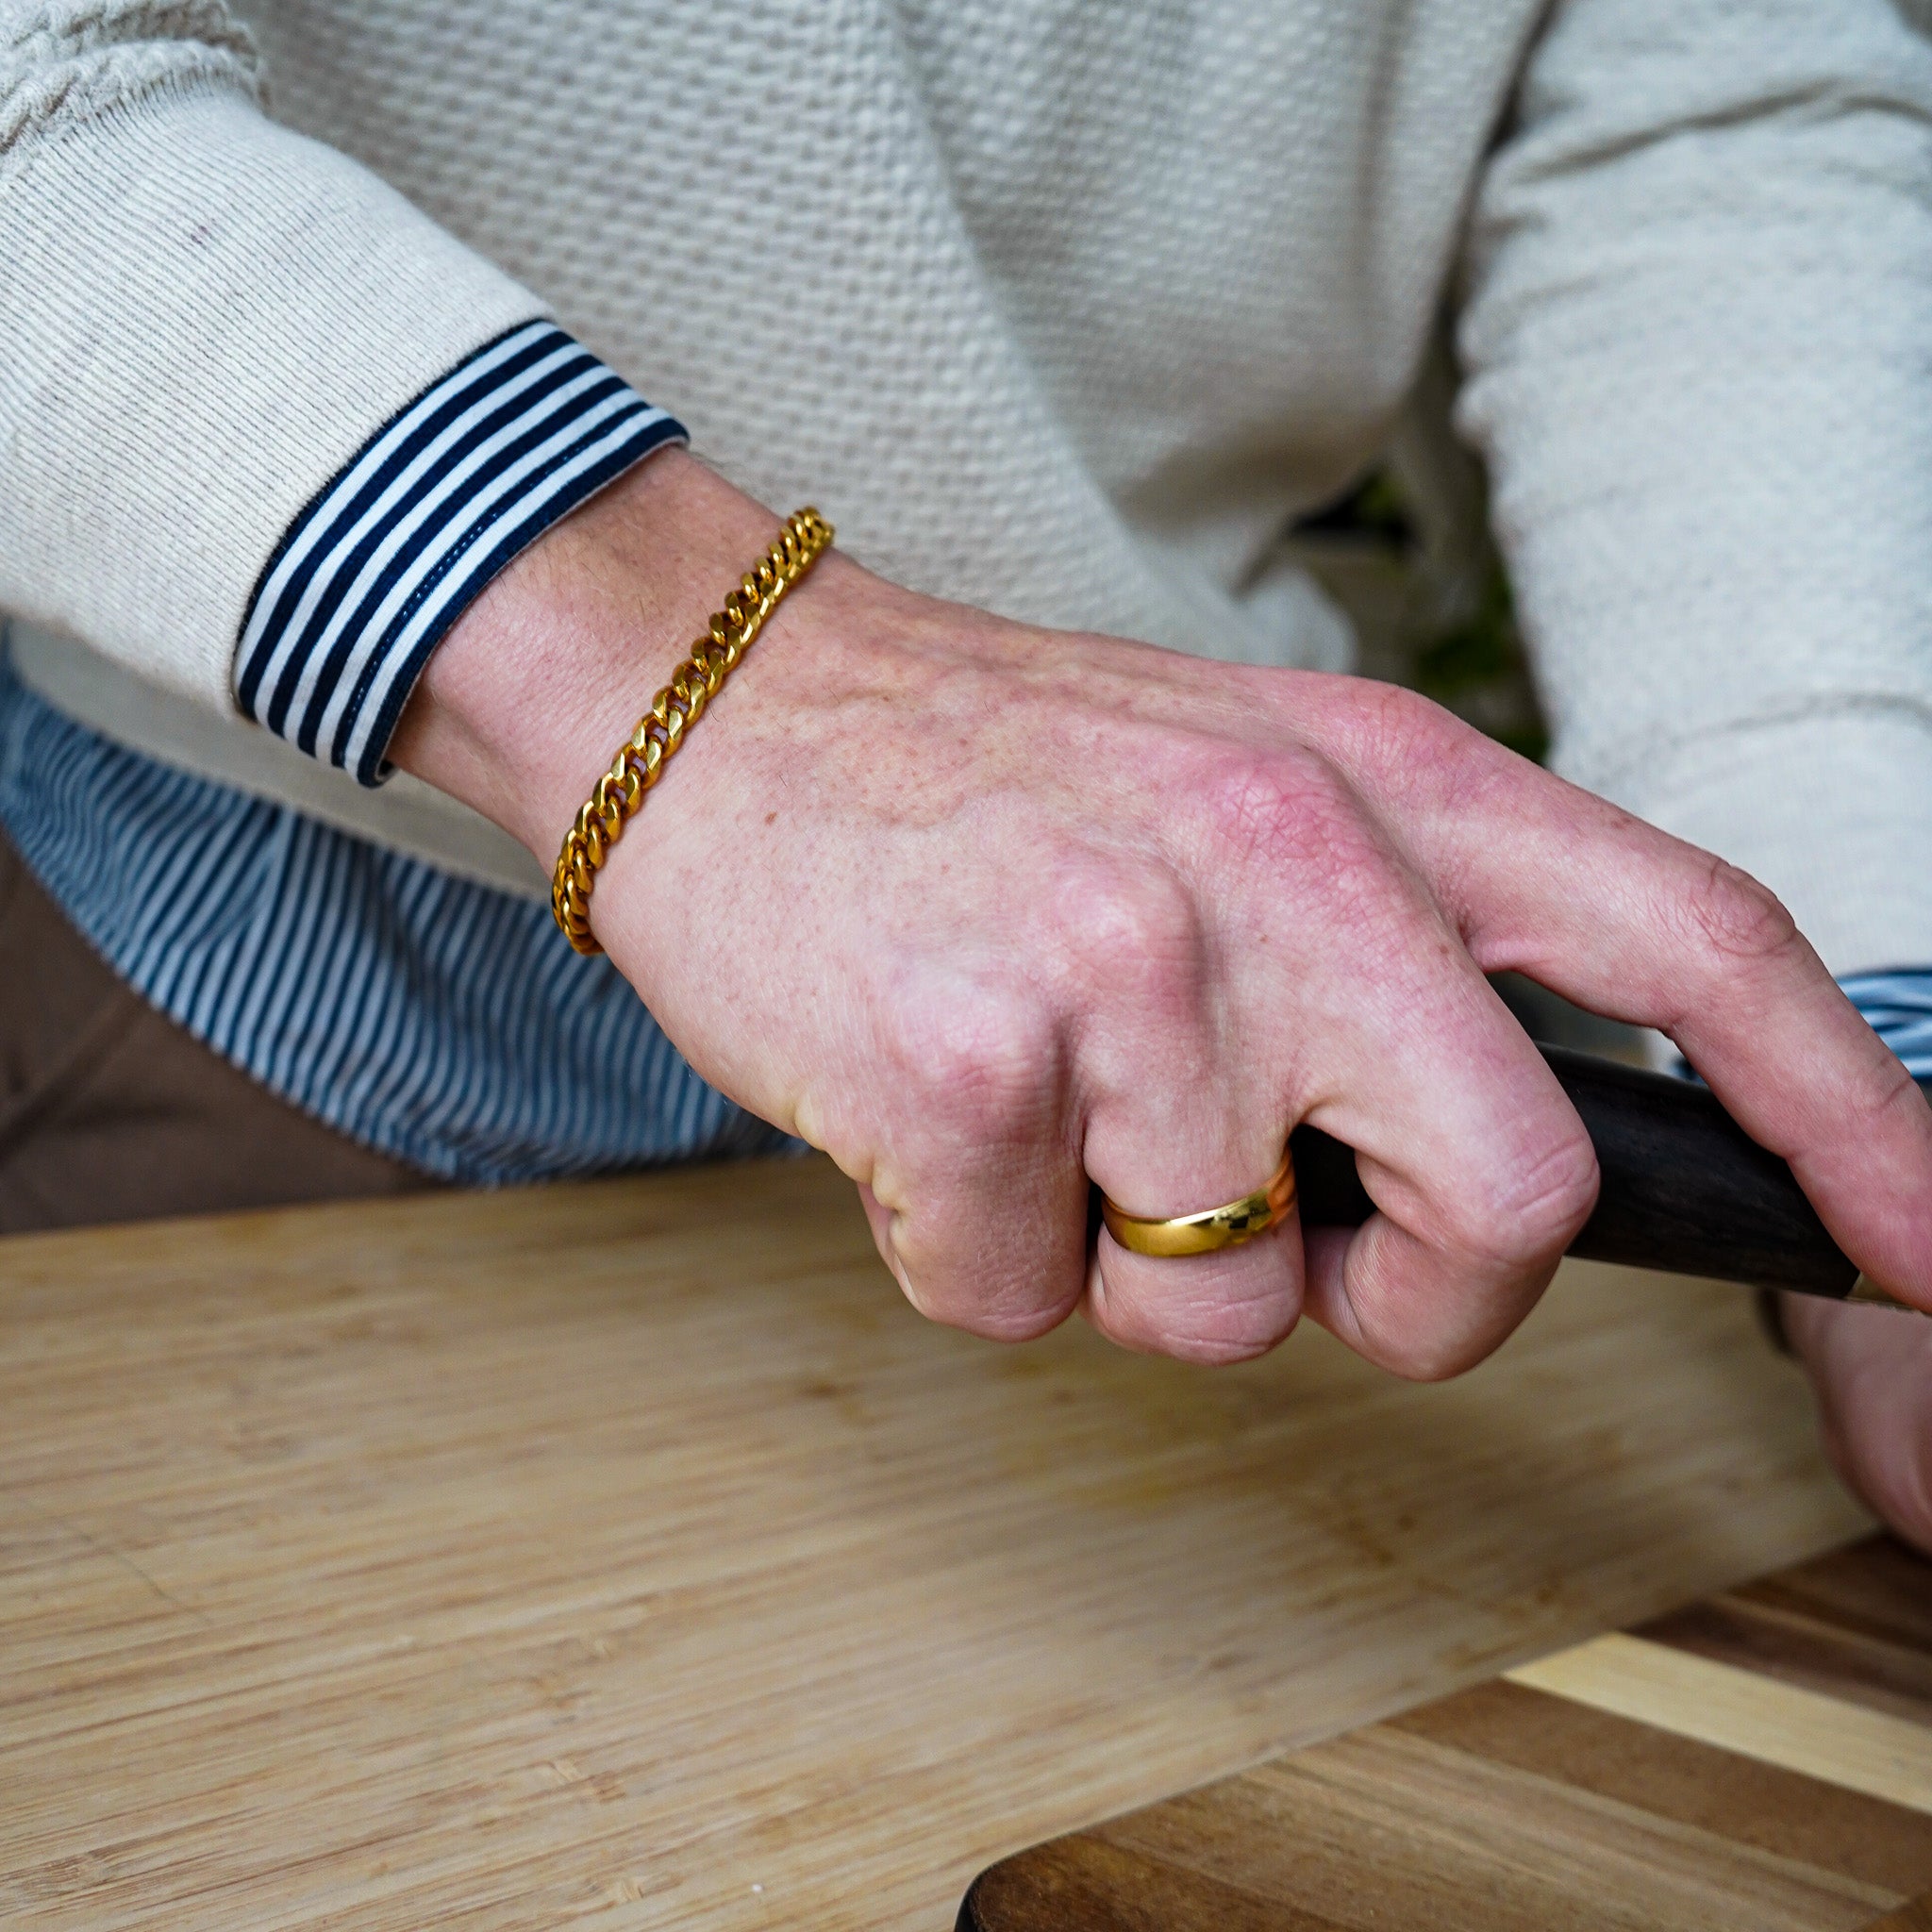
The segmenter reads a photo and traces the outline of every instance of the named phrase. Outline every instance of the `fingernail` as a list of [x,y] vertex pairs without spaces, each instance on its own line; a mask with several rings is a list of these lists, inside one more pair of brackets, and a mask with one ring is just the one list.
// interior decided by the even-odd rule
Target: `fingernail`
[[1903,1313],[1923,1314],[1926,1312],[1898,1298],[1881,1287],[1867,1274],[1859,1273],[1845,1298],[1846,1302],[1889,1308]]

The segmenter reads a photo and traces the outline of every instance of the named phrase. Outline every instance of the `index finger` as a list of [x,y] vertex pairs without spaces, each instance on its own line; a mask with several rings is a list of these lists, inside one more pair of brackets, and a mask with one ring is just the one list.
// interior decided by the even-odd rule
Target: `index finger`
[[1414,760],[1388,788],[1405,800],[1397,811],[1423,871],[1485,971],[1515,970],[1591,1010],[1667,1033],[1751,1137],[1787,1159],[1836,1239],[1857,1266],[1903,1298],[1932,1309],[1932,1108],[1902,1065],[1860,1017],[1773,892],[1737,868],[1485,741],[1463,752],[1456,785],[1432,785],[1428,760]]

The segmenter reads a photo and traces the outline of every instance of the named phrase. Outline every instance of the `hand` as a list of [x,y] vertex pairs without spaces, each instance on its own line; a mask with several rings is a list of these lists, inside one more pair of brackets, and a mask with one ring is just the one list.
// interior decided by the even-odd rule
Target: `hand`
[[1785,1328],[1813,1382],[1825,1444],[1844,1482],[1902,1536],[1932,1554],[1932,1324],[1879,1308],[1846,1307],[1801,1295],[1782,1297]]
[[[879,1247],[912,1302],[932,1317],[995,1338],[1036,1336],[1076,1308],[1125,1345],[1216,1361],[1265,1351],[1307,1311],[1374,1360],[1407,1375],[1442,1376],[1479,1360],[1523,1318],[1594,1201],[1593,1151],[1559,1087],[1483,977],[1510,967],[1599,1012],[1670,1031],[1747,1130],[1788,1158],[1844,1248],[1874,1276],[1932,1307],[1932,1115],[1767,892],[1741,874],[1504,751],[1414,694],[1358,679],[1211,664],[1098,637],[1042,632],[897,590],[833,553],[784,605],[618,844],[591,900],[595,932],[693,1066],[739,1102],[824,1149],[859,1183]],[[625,734],[777,521],[681,453],[659,456],[549,534],[479,598],[432,660],[391,756],[505,824],[549,866],[567,824]],[[1352,1144],[1378,1213],[1354,1235],[1288,1227],[1222,1255],[1163,1261],[1085,1241],[1089,1175],[1132,1213],[1178,1215],[1257,1188],[1302,1119]]]

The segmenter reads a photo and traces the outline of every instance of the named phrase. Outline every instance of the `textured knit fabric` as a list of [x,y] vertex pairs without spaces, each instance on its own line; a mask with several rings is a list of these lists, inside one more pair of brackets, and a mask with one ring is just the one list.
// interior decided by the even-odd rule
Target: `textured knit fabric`
[[87,939],[155,1006],[277,1094],[366,1145],[452,1181],[493,1184],[787,1146],[787,1139],[735,1107],[693,1074],[607,958],[579,958],[558,935],[547,908],[472,884],[270,803],[162,767],[73,724],[0,671],[0,818],[28,866]]
[[1470,372],[1461,418],[1490,453],[1499,525],[1567,774],[1756,873],[1777,890],[1837,970],[1932,961],[1932,67],[1924,8],[1817,0],[1777,6],[1623,0],[1559,8],[1528,70],[1509,139],[1478,185],[1461,341]]
[[263,0],[242,8],[256,43],[214,0],[0,0],[0,602],[213,708],[232,707],[237,641],[263,564],[379,426],[503,332],[546,311],[692,429],[698,448],[768,502],[819,501],[860,558],[916,586],[1043,622],[1090,625],[1255,662],[1341,663],[1343,629],[1278,548],[1288,520],[1343,487],[1384,444],[1444,296],[1459,306],[1467,428],[1491,458],[1498,514],[1569,771],[1750,865],[1782,891],[1837,967],[1932,958],[1932,870],[1900,860],[1932,847],[1926,348],[1932,280],[1932,58],[1906,10],[1880,0],[1510,0],[1474,8],[1441,0],[1182,0],[1120,10],[1027,0],[675,0],[646,8],[553,0],[490,11],[487,30],[427,0]]
[[220,18],[213,5],[26,5],[0,0],[0,608],[41,619],[214,708],[233,710],[231,671],[241,625],[259,573],[304,508],[378,427],[475,349],[541,310],[535,296],[427,220],[363,168],[265,122],[243,85],[240,57],[214,61],[192,30]]

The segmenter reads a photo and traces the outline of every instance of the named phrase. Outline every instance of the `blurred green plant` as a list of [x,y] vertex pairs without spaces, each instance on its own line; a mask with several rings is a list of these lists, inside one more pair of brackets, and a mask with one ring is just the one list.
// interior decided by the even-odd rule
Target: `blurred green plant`
[[1499,555],[1478,523],[1472,544],[1432,541],[1429,525],[1391,467],[1383,465],[1329,506],[1297,523],[1293,538],[1298,556],[1349,614],[1362,648],[1364,673],[1411,686],[1518,753],[1541,762],[1549,751],[1549,735],[1539,708],[1508,580]]
[[[1500,559],[1493,558],[1474,615],[1424,645],[1415,660],[1415,689],[1459,714],[1479,708],[1472,701],[1526,684],[1530,672],[1516,619],[1511,588]],[[1523,721],[1491,724],[1491,735],[1522,755],[1541,763],[1549,750],[1549,733],[1539,714]]]

